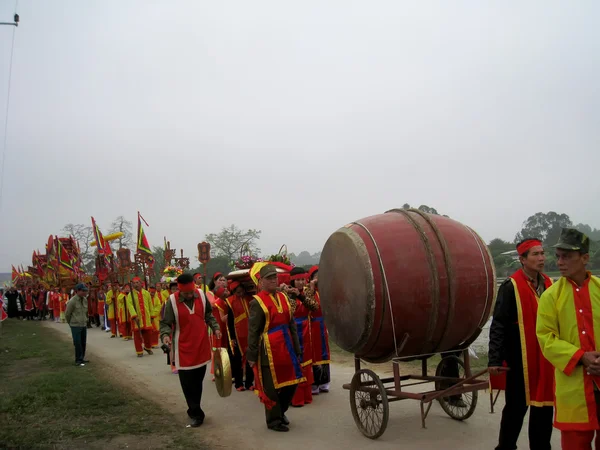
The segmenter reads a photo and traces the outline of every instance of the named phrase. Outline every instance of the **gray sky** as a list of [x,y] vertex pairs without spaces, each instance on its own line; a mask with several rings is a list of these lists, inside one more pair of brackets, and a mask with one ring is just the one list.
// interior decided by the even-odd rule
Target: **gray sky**
[[[511,240],[529,214],[552,210],[569,214],[573,221],[600,227],[599,193],[600,142],[600,2],[544,1],[520,2],[432,1],[427,2],[327,0],[311,1],[71,1],[19,0],[20,25],[16,36],[0,236],[0,271],[9,271],[11,263],[29,263],[32,249],[43,250],[48,234],[57,234],[66,222],[89,224],[93,214],[103,230],[121,213],[134,222],[139,209],[151,226],[146,231],[151,245],[160,245],[164,235],[192,256],[204,235],[232,224],[264,231],[260,244],[264,252],[275,253],[284,242],[292,252],[319,251],[330,234],[347,222],[403,205],[427,204],[476,229],[487,242],[495,236]],[[12,27],[0,27],[0,116],[3,126]],[[14,2],[0,3],[1,22],[12,18]]]

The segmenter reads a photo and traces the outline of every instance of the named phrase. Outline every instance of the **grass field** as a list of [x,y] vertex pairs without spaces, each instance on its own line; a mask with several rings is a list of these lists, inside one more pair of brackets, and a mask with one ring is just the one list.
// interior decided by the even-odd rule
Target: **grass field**
[[109,374],[93,361],[84,367],[75,367],[72,344],[63,340],[51,330],[36,322],[7,320],[3,322],[0,343],[0,448],[32,449],[115,448],[142,449],[203,449],[198,442],[198,434],[188,431],[166,411],[156,404],[137,395],[110,379]]

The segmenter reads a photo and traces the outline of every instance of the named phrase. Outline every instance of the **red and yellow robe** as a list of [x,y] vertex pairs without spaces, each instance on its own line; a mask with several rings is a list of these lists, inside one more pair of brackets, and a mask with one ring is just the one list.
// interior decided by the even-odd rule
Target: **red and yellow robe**
[[582,287],[563,276],[543,294],[539,303],[537,319],[537,335],[543,354],[555,368],[555,417],[554,426],[560,430],[571,431],[587,431],[600,429],[594,392],[595,386],[600,388],[600,377],[590,376],[580,363],[583,353],[600,349],[600,279],[589,274]]

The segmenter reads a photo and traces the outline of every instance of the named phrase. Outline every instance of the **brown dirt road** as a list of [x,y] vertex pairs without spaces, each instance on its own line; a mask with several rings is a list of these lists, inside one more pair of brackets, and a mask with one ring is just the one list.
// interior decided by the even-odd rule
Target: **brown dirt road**
[[[287,414],[291,422],[291,430],[287,433],[276,433],[266,429],[263,406],[251,392],[234,392],[227,398],[219,397],[209,375],[205,378],[202,406],[207,415],[204,425],[197,429],[187,429],[183,427],[187,419],[185,401],[176,375],[172,375],[160,348],[153,356],[136,357],[132,342],[125,342],[120,339],[110,339],[109,334],[95,328],[88,331],[88,357],[92,364],[101,364],[110,370],[119,382],[127,384],[136,392],[164,405],[182,424],[182,433],[194,433],[211,448],[276,449],[294,450],[315,447],[338,449],[402,449],[406,450],[441,449],[482,450],[496,447],[501,412],[491,413],[488,392],[480,391],[477,409],[471,418],[464,422],[458,422],[449,418],[437,403],[432,406],[427,422],[427,429],[422,429],[420,424],[419,403],[410,400],[390,404],[390,415],[387,430],[376,442],[365,438],[356,427],[351,413],[348,392],[340,387],[351,380],[354,370],[347,365],[332,364],[331,392],[314,397],[313,404],[300,408],[292,408]],[[46,326],[53,328],[69,342],[70,332],[68,325],[44,322]],[[524,425],[519,447],[527,448],[527,424]],[[552,443],[554,448],[560,448],[560,434],[554,429]],[[502,397],[496,405],[497,410],[503,407]]]

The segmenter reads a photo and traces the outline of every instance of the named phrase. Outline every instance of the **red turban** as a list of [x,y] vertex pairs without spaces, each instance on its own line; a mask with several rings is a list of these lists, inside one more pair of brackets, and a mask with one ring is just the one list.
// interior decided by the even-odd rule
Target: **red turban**
[[517,251],[519,255],[522,255],[532,248],[538,246],[542,246],[542,242],[540,240],[536,239],[528,239],[522,243],[517,246]]

